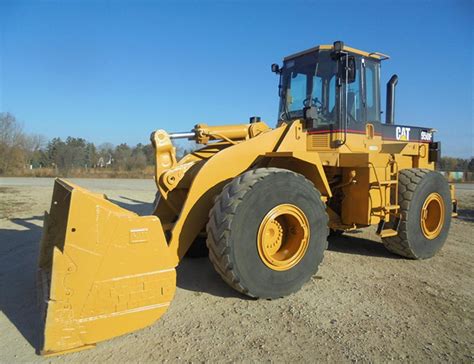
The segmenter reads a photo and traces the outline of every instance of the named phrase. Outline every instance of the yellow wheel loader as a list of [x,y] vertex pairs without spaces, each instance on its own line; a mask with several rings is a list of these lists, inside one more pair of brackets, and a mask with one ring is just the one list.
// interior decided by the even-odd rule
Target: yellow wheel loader
[[[40,252],[38,281],[44,326],[43,355],[56,355],[92,347],[98,342],[151,325],[167,310],[176,289],[176,267],[198,236],[205,236],[211,262],[222,279],[236,290],[250,297],[272,299],[286,296],[296,291],[316,273],[326,248],[328,235],[375,225],[384,245],[392,252],[408,258],[421,259],[430,258],[440,250],[446,240],[452,216],[456,214],[455,191],[434,168],[440,157],[440,142],[434,141],[434,129],[394,124],[394,105],[397,76],[393,76],[387,84],[386,122],[381,123],[380,64],[387,56],[377,52],[370,53],[351,48],[339,41],[331,45],[323,45],[286,57],[282,66],[272,64],[272,71],[279,75],[279,115],[276,127],[271,128],[257,117],[242,125],[210,126],[198,123],[191,132],[169,134],[162,129],[152,133],[151,140],[156,152],[156,184],[159,193],[152,216],[139,216],[112,203],[104,195],[93,193],[64,180],[56,179],[50,212],[46,214]],[[177,160],[172,140],[179,138],[194,140],[201,148]]]

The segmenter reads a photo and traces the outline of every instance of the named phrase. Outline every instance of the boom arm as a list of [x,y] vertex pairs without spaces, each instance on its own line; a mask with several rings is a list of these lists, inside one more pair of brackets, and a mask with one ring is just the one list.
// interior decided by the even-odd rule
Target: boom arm
[[259,134],[263,131],[270,129],[265,123],[261,122],[256,123],[242,124],[215,126],[209,126],[206,124],[198,124],[189,132],[178,132],[169,134],[170,139],[187,139],[196,141],[196,143],[206,145],[211,140],[223,140],[231,142],[244,140],[255,136]]
[[185,172],[195,163],[186,161],[186,163],[177,163],[176,154],[176,150],[171,141],[173,139],[183,139],[194,140],[198,144],[207,145],[211,140],[216,141],[221,140],[227,142],[229,146],[254,137],[270,129],[264,122],[257,122],[255,123],[217,126],[211,127],[206,124],[197,124],[192,131],[188,132],[168,133],[164,130],[160,129],[151,134],[151,142],[155,149],[156,156],[155,173],[155,180],[158,188],[162,196],[167,196],[168,192],[175,188],[179,182],[184,176]]

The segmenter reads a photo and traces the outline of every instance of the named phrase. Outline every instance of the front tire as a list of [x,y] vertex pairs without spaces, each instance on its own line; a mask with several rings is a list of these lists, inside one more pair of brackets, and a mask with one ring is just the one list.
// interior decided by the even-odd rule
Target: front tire
[[229,285],[238,291],[251,297],[272,299],[282,297],[297,291],[315,274],[323,257],[324,251],[327,247],[328,225],[328,217],[319,192],[315,189],[314,185],[303,176],[287,170],[272,168],[260,168],[243,173],[225,186],[210,212],[207,228],[209,256],[216,270]]
[[383,243],[388,250],[401,256],[414,259],[425,259],[433,257],[442,247],[446,240],[449,230],[451,219],[451,199],[448,183],[442,175],[432,170],[415,168],[399,171],[399,202],[401,210],[401,220],[397,236],[384,238]]

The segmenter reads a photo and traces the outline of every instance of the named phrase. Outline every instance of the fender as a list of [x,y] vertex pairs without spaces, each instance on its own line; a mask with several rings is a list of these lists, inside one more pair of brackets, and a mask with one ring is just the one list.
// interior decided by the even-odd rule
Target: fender
[[277,150],[273,152],[269,152],[264,155],[271,159],[268,165],[270,166],[288,169],[301,174],[311,181],[323,196],[330,198],[332,193],[318,152],[308,152],[306,143],[307,139],[307,133],[303,129],[301,121],[294,121],[288,128],[284,136],[280,141]]
[[220,151],[207,160],[196,175],[191,185],[178,219],[171,230],[171,238],[169,243],[173,257],[177,264],[185,254],[196,237],[203,228],[208,218],[208,214],[214,202],[214,198],[222,189],[224,185],[232,179],[250,168],[269,151],[275,151],[285,131],[292,126],[283,125],[275,129],[263,133],[255,137],[229,147]]

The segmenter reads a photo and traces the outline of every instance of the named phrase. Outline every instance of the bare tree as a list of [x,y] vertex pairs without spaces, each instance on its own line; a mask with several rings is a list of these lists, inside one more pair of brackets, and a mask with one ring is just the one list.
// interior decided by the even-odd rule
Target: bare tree
[[12,114],[8,113],[0,113],[0,155],[2,156],[0,159],[0,174],[10,173],[15,170],[25,168],[25,159],[27,139],[20,125]]

